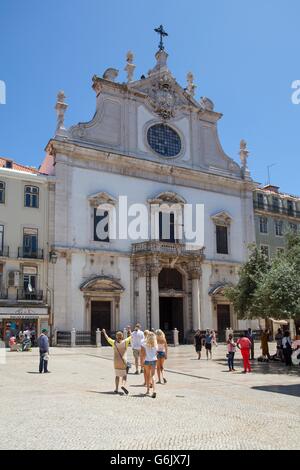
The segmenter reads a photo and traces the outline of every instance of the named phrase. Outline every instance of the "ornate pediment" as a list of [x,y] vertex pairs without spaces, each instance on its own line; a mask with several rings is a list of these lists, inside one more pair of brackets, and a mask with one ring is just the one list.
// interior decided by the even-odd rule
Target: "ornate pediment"
[[149,199],[148,198],[148,203],[151,204],[161,204],[165,203],[178,204],[185,204],[186,200],[181,196],[174,192],[161,192],[163,193],[159,193],[156,197]]
[[232,217],[225,211],[221,211],[211,216],[211,218],[216,225],[223,225],[228,226],[230,225],[232,221]]
[[115,293],[121,293],[124,291],[124,287],[114,278],[107,276],[101,275],[99,276],[94,276],[83,282],[80,286],[80,290],[84,292],[88,292]]
[[117,200],[112,196],[106,192],[100,192],[89,196],[88,200],[89,199],[91,205],[97,207],[100,205],[106,204],[113,205],[113,206],[116,205]]

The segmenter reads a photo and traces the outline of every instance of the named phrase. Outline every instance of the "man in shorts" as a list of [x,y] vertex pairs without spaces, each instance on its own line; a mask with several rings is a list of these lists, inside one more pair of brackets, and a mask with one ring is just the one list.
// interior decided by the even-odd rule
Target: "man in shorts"
[[[144,340],[144,334],[142,330],[141,332],[141,326],[138,322],[135,327],[133,332],[131,334],[131,342],[133,353],[133,354],[135,361],[136,372],[135,373],[137,376],[139,373],[139,360],[141,352],[141,347],[142,343]],[[143,372],[141,368],[141,373]]]

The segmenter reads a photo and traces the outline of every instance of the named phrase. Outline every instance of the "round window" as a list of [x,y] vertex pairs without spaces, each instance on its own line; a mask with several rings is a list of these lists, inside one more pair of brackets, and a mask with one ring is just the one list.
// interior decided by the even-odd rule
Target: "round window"
[[170,127],[165,124],[158,124],[151,126],[148,130],[147,137],[148,143],[153,150],[157,153],[165,157],[175,157],[180,153],[181,149],[181,140],[178,134]]

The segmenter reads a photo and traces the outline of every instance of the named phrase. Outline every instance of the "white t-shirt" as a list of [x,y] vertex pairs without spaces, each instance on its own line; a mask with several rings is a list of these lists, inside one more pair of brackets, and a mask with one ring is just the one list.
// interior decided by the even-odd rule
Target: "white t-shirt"
[[141,349],[142,341],[144,341],[144,333],[140,330],[134,330],[131,334],[131,341],[132,349],[140,350]]
[[151,348],[147,347],[145,343],[142,343],[141,345],[145,350],[146,354],[145,361],[156,361],[157,359],[157,354],[158,348],[156,347]]

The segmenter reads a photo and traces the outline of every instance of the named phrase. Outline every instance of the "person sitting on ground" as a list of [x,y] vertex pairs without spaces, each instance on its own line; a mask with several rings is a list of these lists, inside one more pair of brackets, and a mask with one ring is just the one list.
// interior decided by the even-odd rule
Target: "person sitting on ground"
[[121,388],[127,396],[129,392],[126,386],[128,366],[127,361],[127,348],[131,341],[130,330],[129,335],[125,340],[123,334],[120,330],[116,334],[116,340],[114,340],[108,336],[105,329],[103,329],[102,332],[107,340],[108,344],[112,346],[114,351],[114,358],[115,380],[115,388],[114,392],[115,394],[119,393],[119,389],[120,377],[122,380],[122,384]]
[[164,376],[164,363],[167,358],[168,348],[166,338],[164,333],[161,329],[157,329],[159,330],[156,330],[156,335],[158,348],[157,357],[157,366],[158,384],[162,384],[160,383],[166,384],[167,382],[166,378]]
[[[136,372],[135,373],[137,376],[139,373],[139,369],[138,371],[139,366],[139,362],[141,353],[141,345],[144,340],[144,334],[142,330],[141,332],[141,324],[137,323],[134,330],[131,335],[131,343],[133,354],[135,361]],[[141,366],[141,374],[142,372],[142,364]]]

